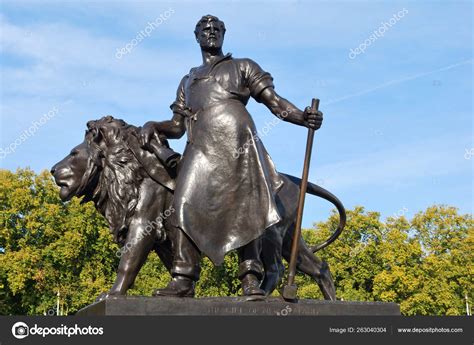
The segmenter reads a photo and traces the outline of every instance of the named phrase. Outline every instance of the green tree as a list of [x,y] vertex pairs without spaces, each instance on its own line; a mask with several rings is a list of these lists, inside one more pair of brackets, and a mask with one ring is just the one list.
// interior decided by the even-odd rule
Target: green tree
[[[431,206],[426,211],[416,214],[410,222],[404,217],[389,218],[382,223],[378,213],[365,211],[362,207],[357,207],[353,210],[348,210],[348,219],[347,226],[339,240],[318,254],[328,262],[333,273],[338,297],[347,300],[372,301],[387,301],[399,303],[403,315],[465,315],[464,297],[468,296],[469,300],[473,301],[473,264],[474,260],[473,229],[472,215],[461,215],[456,208],[444,206]],[[336,228],[338,219],[335,213],[326,221],[316,224],[315,229],[304,231],[303,235],[307,241],[313,244],[322,242]],[[302,297],[321,297],[307,277],[300,277]]]
[[65,312],[71,313],[92,302],[101,291],[113,281],[117,258],[114,253],[118,249],[113,242],[103,218],[97,213],[92,204],[81,205],[77,198],[65,204],[59,200],[58,189],[54,184],[49,173],[45,172],[38,175],[27,169],[20,169],[15,173],[0,169],[0,247],[2,251],[0,258],[0,281],[2,300],[0,314],[42,314],[50,312],[55,306],[58,292]]
[[[58,196],[58,190],[47,171],[37,174],[28,169],[19,169],[16,173],[0,169],[0,314],[45,314],[55,309],[58,290],[61,307],[65,313],[71,314],[94,301],[95,297],[110,288],[114,281],[118,264],[117,251],[105,221],[91,203],[83,204],[76,198],[63,204]],[[432,206],[408,220],[404,217],[394,217],[381,221],[379,213],[367,211],[361,206],[347,211],[348,219],[346,228],[337,241],[317,254],[329,263],[335,282],[338,298],[346,300],[367,301],[389,301],[399,303],[404,315],[460,315],[465,313],[464,295],[473,300],[474,229],[472,215],[459,214],[457,208],[445,206]],[[202,262],[202,274],[196,288],[196,296],[236,296],[241,294],[240,283],[237,277],[238,256],[233,252],[226,256],[223,266],[216,267],[205,257]],[[139,295],[150,295],[154,289],[166,286],[171,277],[155,253],[151,253],[128,294]],[[338,225],[338,216],[334,211],[326,221],[315,224],[314,229],[303,230],[303,236],[310,245],[323,242]],[[300,298],[323,298],[317,285],[310,277],[299,274],[296,278]]]

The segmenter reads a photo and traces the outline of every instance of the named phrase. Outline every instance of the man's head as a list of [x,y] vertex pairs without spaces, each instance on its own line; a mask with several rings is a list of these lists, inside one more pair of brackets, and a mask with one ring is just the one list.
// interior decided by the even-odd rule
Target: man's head
[[195,31],[194,31],[197,41],[200,45],[202,49],[207,50],[221,49],[223,44],[225,31],[226,31],[224,23],[216,17],[211,15],[206,15],[201,18],[196,25]]

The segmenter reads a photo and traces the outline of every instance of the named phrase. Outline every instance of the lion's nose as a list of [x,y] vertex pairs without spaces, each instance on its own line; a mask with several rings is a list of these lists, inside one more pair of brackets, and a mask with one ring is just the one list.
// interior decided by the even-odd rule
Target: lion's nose
[[57,165],[55,165],[51,168],[50,172],[53,176],[54,175],[57,169]]

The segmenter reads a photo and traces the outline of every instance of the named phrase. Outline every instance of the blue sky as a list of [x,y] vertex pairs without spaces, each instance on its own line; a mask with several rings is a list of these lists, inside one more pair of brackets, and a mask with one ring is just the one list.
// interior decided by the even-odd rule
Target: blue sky
[[[310,104],[312,96],[320,98],[320,108],[325,114],[324,126],[316,134],[309,179],[335,192],[348,209],[360,204],[385,216],[404,213],[409,216],[435,203],[454,205],[467,214],[473,211],[473,169],[474,155],[472,109],[472,2],[407,1],[403,2],[232,1],[209,2],[55,1],[43,2],[2,0],[0,19],[1,77],[0,148],[5,149],[44,114],[57,108],[57,113],[11,153],[0,159],[0,167],[11,170],[28,166],[37,171],[48,169],[82,140],[86,122],[110,114],[136,125],[170,118],[169,104],[173,101],[178,83],[190,68],[201,64],[199,48],[193,37],[194,24],[204,14],[215,14],[225,21],[227,29],[224,50],[236,57],[250,57],[273,75],[277,92],[301,108]],[[306,129],[286,123],[268,125],[274,118],[265,107],[252,101],[248,107],[259,129],[273,127],[262,139],[279,171],[300,176],[305,148]],[[303,226],[328,217],[331,207],[325,202],[309,196],[306,205]],[[355,58],[350,57],[351,49],[355,49],[401,10],[405,14]],[[117,52],[161,15],[167,18],[127,54],[117,59]],[[171,143],[180,152],[185,144],[183,139]]]

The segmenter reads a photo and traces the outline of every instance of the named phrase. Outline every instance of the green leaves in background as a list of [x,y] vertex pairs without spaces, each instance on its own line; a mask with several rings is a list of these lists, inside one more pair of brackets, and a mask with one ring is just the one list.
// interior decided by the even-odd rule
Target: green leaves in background
[[[95,297],[112,286],[118,262],[117,250],[104,219],[95,210],[91,203],[81,205],[77,199],[62,204],[58,196],[58,190],[47,171],[37,175],[29,169],[19,169],[16,173],[0,169],[0,314],[22,314],[39,315],[55,313],[58,293],[62,314],[71,314],[94,301]],[[365,211],[362,206],[348,211],[348,224],[338,241],[317,254],[330,263],[339,299],[363,301],[389,301],[399,303],[404,315],[465,315],[465,296],[473,300],[474,229],[472,215],[460,215],[455,207],[433,206],[408,220],[403,217],[389,218],[383,223],[378,213]],[[214,267],[208,259],[203,259],[201,279],[197,286],[197,296],[235,296],[240,294],[240,283],[237,278],[238,260],[236,253],[230,253],[221,267]],[[150,254],[149,259],[142,269],[130,294],[149,295],[156,288],[167,286],[170,276],[155,254]],[[337,225],[337,216],[334,212],[327,221],[315,224],[315,229],[304,230],[303,235],[311,245],[325,240]],[[297,275],[300,298],[323,298],[316,283],[306,276]]]

